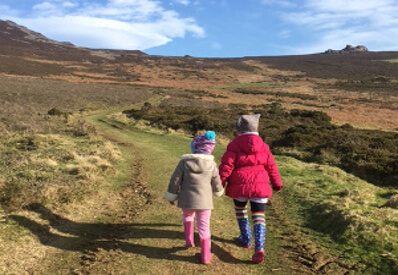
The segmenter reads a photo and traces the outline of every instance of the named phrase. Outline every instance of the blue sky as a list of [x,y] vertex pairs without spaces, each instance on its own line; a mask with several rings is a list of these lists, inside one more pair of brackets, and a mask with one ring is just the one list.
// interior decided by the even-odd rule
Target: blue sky
[[189,55],[197,57],[231,57],[288,55],[319,53],[329,49],[340,50],[348,44],[355,46],[363,45],[372,51],[398,51],[398,0],[228,0],[167,0],[162,1],[144,0],[0,0],[0,19],[13,21],[57,41],[67,41],[81,47],[134,50],[138,49],[152,55],[179,56]]

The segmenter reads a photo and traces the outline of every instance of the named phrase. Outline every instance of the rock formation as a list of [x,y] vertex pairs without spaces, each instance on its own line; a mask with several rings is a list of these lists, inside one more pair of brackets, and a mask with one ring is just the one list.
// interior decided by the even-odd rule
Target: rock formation
[[341,54],[350,53],[356,52],[354,53],[361,52],[368,52],[368,51],[367,47],[363,46],[364,45],[359,45],[355,47],[351,45],[346,45],[346,47],[344,49],[340,50],[335,50],[329,49],[324,52],[327,53],[337,53]]

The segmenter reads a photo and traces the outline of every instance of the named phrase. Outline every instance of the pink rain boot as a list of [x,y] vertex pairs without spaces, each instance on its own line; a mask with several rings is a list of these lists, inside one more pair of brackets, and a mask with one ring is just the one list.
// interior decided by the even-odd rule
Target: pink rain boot
[[263,250],[259,250],[255,252],[252,258],[252,262],[256,264],[260,264],[264,262],[264,252]]
[[203,264],[209,264],[211,260],[212,255],[211,254],[211,239],[209,238],[207,239],[202,239],[200,240],[201,250],[201,260]]
[[188,247],[195,247],[194,240],[194,223],[191,221],[187,221],[189,222],[184,222],[184,226],[185,240],[186,241],[185,246]]

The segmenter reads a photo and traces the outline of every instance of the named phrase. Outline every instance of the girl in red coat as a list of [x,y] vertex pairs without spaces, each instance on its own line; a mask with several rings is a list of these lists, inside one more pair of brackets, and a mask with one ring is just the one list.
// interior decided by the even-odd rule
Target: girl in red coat
[[227,149],[221,159],[219,170],[221,180],[224,186],[226,185],[226,195],[233,198],[236,216],[240,231],[240,235],[237,240],[240,245],[251,249],[252,237],[251,230],[248,218],[247,207],[247,202],[250,201],[255,244],[255,252],[252,258],[252,263],[262,263],[264,260],[264,247],[266,226],[265,223],[265,205],[267,201],[272,195],[272,188],[277,194],[283,187],[277,166],[269,147],[258,134],[258,129],[260,114],[254,115],[243,115],[239,117],[235,123],[235,127],[239,134],[227,147]]

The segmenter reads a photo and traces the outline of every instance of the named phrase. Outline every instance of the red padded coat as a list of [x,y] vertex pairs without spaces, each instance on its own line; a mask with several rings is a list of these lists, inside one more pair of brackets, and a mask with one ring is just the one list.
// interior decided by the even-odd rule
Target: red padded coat
[[[268,198],[272,196],[272,189],[276,190],[280,190],[283,186],[277,165],[270,150],[268,145],[263,141],[261,137],[255,134],[244,134],[235,138],[227,147],[227,149],[221,159],[221,163],[219,167],[219,173],[223,185],[227,184],[226,191],[226,195],[232,198],[244,197],[247,198]],[[271,187],[269,183],[273,186]]]

